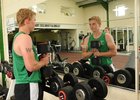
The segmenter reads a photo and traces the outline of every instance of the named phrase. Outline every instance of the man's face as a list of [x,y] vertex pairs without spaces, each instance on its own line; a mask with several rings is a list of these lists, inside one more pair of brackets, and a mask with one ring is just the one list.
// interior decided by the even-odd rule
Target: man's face
[[100,26],[97,22],[96,20],[90,20],[89,23],[90,29],[94,32],[95,32],[99,31],[100,27]]
[[32,31],[34,30],[36,22],[36,19],[34,15],[31,20],[29,22],[28,27],[29,25],[29,30]]

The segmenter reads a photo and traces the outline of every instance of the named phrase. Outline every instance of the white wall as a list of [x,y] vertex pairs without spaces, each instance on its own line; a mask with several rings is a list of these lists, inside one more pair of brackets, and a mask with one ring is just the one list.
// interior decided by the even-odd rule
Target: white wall
[[[73,0],[48,0],[45,4],[46,10],[46,14],[38,14],[37,17],[37,21],[40,22],[44,22],[55,23],[59,23],[74,24],[82,24],[84,19],[84,17],[83,8],[79,8],[75,3]],[[76,16],[65,16],[65,15],[61,13],[61,6],[68,7],[70,7],[74,9],[75,15]]]
[[[129,3],[128,0],[116,0],[109,3],[109,18],[110,22],[109,20],[110,27],[119,27],[130,26],[134,27],[134,0],[129,0]],[[84,9],[85,17],[85,23],[89,22],[88,21],[88,17],[89,18],[92,16],[100,16],[100,17],[102,21],[102,27],[100,28],[104,29],[104,26],[105,28],[107,24],[106,21],[106,11],[101,5],[97,5],[97,6],[88,7]],[[118,5],[124,5],[129,8],[128,9],[126,12],[126,16],[121,17],[117,17],[115,16],[115,12],[112,10],[116,8],[114,7]]]

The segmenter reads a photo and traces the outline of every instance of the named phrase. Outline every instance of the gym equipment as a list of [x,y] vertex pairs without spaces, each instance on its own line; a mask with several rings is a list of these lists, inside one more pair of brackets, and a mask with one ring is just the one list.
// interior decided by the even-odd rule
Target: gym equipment
[[112,73],[109,73],[105,75],[102,79],[108,84],[113,84],[121,86],[130,88],[135,89],[135,68],[134,67],[135,63],[134,59],[135,57],[135,53],[133,50],[129,56],[128,62],[124,67],[124,69],[120,69]]
[[9,89],[4,87],[0,84],[0,100],[6,100],[6,97]]
[[60,100],[69,100],[73,98],[73,87],[76,86],[74,85],[78,83],[78,80],[76,76],[71,73],[67,73],[69,74],[65,74],[63,78],[64,86],[64,87],[60,89],[58,93],[58,98],[59,96]]
[[52,61],[53,69],[59,70],[62,71],[67,63],[66,60],[69,58],[66,58],[62,59],[59,54],[57,49],[56,49],[55,45],[50,45],[52,46],[53,54],[54,57]]
[[93,75],[92,77],[94,77],[97,78],[95,77],[102,78],[103,78],[104,75],[108,73],[113,73],[113,70],[111,66],[104,65],[102,66],[95,66],[92,71]]
[[106,97],[108,92],[108,91],[107,87],[105,83],[102,79],[98,78],[92,78],[87,82],[83,82],[77,83],[74,87],[74,93],[77,100],[92,100],[96,99],[94,100],[98,99],[97,100],[102,98],[102,99]]
[[13,69],[13,65],[8,63],[7,61],[1,61],[0,68],[0,72],[1,72],[6,74],[8,78],[14,79]]
[[108,73],[104,75],[102,79],[104,80],[107,85],[112,84],[114,84],[114,74],[112,73]]
[[59,100],[76,100],[74,97],[73,87],[71,86],[68,86],[61,88],[58,93]]
[[85,59],[81,59],[81,60],[74,62],[72,65],[74,75],[78,76],[82,76],[84,72],[84,69],[83,64],[89,60]]
[[78,79],[76,78],[77,77],[72,74],[68,73],[69,74],[65,74],[63,78],[63,81],[59,76],[55,76],[48,79],[47,79],[46,83],[47,81],[46,86],[46,92],[48,92],[52,94],[57,96],[58,95],[60,91],[59,91],[62,87],[71,86],[73,87],[77,82],[78,84]]
[[64,67],[64,73],[66,74],[72,72],[73,68],[72,64],[70,63],[66,63],[66,65]]
[[[94,40],[92,41],[91,42],[90,47],[93,49],[98,49],[98,51],[101,45],[101,42],[98,40]],[[92,57],[91,62],[93,65],[101,65],[101,62],[100,57]]]
[[[52,94],[57,95],[58,90],[63,87],[63,82],[62,80],[58,75],[53,69],[51,63],[51,59],[50,57],[49,63],[48,65],[41,68],[42,80],[44,82],[42,82],[44,89],[44,91],[49,92]],[[38,55],[39,54],[41,54],[39,58],[41,59],[42,55],[47,53],[51,53],[52,51],[52,49],[50,43],[49,44],[45,43],[39,43],[41,44],[37,44]]]
[[114,84],[121,86],[132,88],[135,88],[135,70],[134,65],[135,67],[135,60],[134,62],[135,56],[135,51],[132,51],[130,55],[129,56],[128,62],[124,67],[124,69],[116,70],[118,71],[114,72]]

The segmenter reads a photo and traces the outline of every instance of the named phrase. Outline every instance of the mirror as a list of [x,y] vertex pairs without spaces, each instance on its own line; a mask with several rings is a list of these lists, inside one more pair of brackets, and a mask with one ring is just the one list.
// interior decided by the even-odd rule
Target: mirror
[[[37,13],[37,22],[36,27],[34,31],[31,35],[32,39],[36,45],[36,42],[41,42],[50,41],[57,46],[57,49],[59,49],[59,53],[62,58],[67,58],[68,56],[67,62],[72,63],[75,61],[79,60],[81,57],[81,53],[80,44],[82,40],[78,37],[82,34],[86,35],[90,35],[91,33],[88,23],[88,18],[94,15],[98,15],[101,17],[102,23],[101,29],[103,30],[106,26],[106,11],[100,4],[98,8],[95,4],[94,6],[90,6],[78,7],[78,5],[76,5],[74,1],[65,1],[64,4],[66,5],[56,4],[59,2],[53,2],[52,0],[48,0],[38,5],[39,8],[43,8],[43,10],[38,10]],[[124,69],[125,65],[129,62],[130,55],[134,49],[134,0],[129,1],[125,0],[111,0],[111,2],[109,2],[109,17],[110,23],[109,21],[110,27],[110,32],[114,39],[118,50],[118,55],[112,58],[114,64],[117,70],[122,69]],[[124,9],[126,10],[121,12],[123,13],[119,13],[119,9],[125,8]],[[7,16],[7,18],[13,17],[15,15],[13,14]],[[126,87],[134,90],[135,85],[131,87]],[[57,9],[59,8],[63,8],[64,9],[59,10]],[[13,33],[14,33],[18,32],[17,31],[16,29]],[[72,4],[75,7],[71,7]],[[133,80],[136,77],[132,77]],[[9,41],[11,41],[10,38],[9,36]],[[123,79],[124,78],[125,81],[125,79],[122,74]],[[47,22],[48,23],[43,23],[43,22]],[[138,43],[140,43],[139,40]],[[134,66],[133,63],[132,66]],[[55,7],[53,6],[56,5]],[[83,16],[85,17],[80,17]]]

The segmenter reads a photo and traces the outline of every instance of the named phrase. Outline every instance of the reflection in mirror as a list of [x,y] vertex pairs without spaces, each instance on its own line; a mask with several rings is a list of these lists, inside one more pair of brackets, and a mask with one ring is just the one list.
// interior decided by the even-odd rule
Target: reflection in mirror
[[[112,57],[113,63],[116,69],[115,73],[107,74],[106,72],[110,72],[111,69],[105,69],[105,72],[104,69],[103,68],[97,69],[93,72],[93,68],[89,65],[88,66],[89,62],[79,61],[82,57],[80,44],[82,43],[83,39],[91,35],[91,31],[89,30],[88,19],[90,17],[94,15],[97,15],[101,17],[102,21],[102,25],[101,29],[103,30],[106,26],[106,13],[103,8],[99,5],[88,6],[80,7],[74,3],[68,2],[64,5],[58,4],[56,3],[60,1],[55,2],[57,6],[57,8],[53,5],[53,9],[52,10],[52,5],[48,4],[54,4],[52,0],[44,2],[43,3],[44,6],[42,6],[45,11],[44,13],[39,13],[40,11],[37,14],[37,24],[34,31],[32,32],[31,36],[35,45],[38,43],[43,42],[50,41],[52,45],[55,45],[56,49],[57,50],[53,52],[52,61],[55,66],[54,69],[58,71],[59,72],[63,72],[64,67],[68,68],[64,71],[69,71],[75,73],[75,74],[80,73],[81,69],[83,71],[82,74],[85,74],[84,79],[86,79],[90,77],[96,77],[100,75],[100,74],[105,75],[104,80],[109,83],[116,87],[121,86],[128,89],[129,88],[134,90],[135,88],[135,63],[134,46],[134,25],[133,27],[134,13],[133,8],[134,1],[127,2],[127,0],[112,0],[112,2],[109,2],[110,28],[110,32],[115,42],[115,44],[117,48],[118,54],[114,57]],[[126,6],[126,14],[120,14],[116,16],[114,9],[119,8],[121,4],[127,5]],[[84,68],[79,68],[80,65],[76,66],[74,71],[72,66],[72,64],[76,61],[82,65],[83,66],[84,64]],[[72,15],[68,13],[62,14],[64,10],[70,12],[68,11],[72,11]],[[12,34],[9,34],[9,45],[11,44],[12,38],[11,39]],[[69,8],[68,10],[66,9],[62,9],[62,7],[65,8]],[[15,31],[12,33],[16,33],[16,29]],[[124,16],[119,16],[121,15],[126,15]],[[84,75],[79,75],[80,77]],[[80,16],[84,16],[83,18]],[[60,8],[59,10],[57,9]],[[95,13],[90,13],[93,12]],[[67,64],[70,63],[69,65]],[[64,66],[67,65],[69,66]]]

